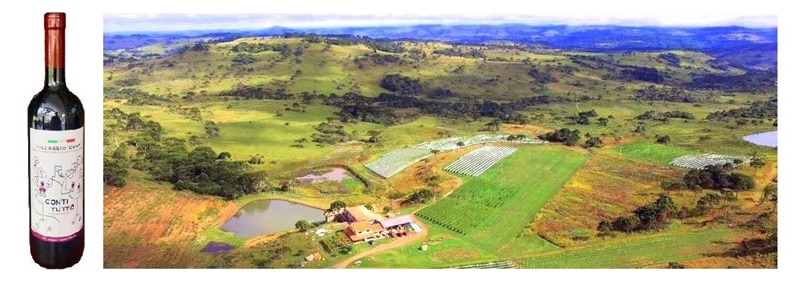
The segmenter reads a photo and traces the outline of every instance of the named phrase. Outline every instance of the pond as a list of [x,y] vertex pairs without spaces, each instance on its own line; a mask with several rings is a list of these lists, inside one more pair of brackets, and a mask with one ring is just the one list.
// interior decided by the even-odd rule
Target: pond
[[302,173],[295,178],[296,180],[314,187],[325,193],[335,192],[344,193],[356,192],[364,189],[365,184],[362,180],[358,178],[345,168],[337,167],[329,167],[327,168],[319,168],[308,172]]
[[223,224],[222,230],[232,232],[238,236],[247,238],[257,236],[270,234],[282,231],[294,229],[297,221],[304,219],[311,223],[325,221],[324,212],[323,210],[292,202],[283,200],[258,200],[247,204],[243,207],[232,217]]
[[343,168],[337,167],[333,168],[316,170],[305,174],[296,178],[297,180],[313,184],[326,181],[332,181],[341,182],[347,179],[356,179],[350,172]]
[[227,244],[228,243],[216,242],[212,241],[207,244],[201,251],[202,252],[214,255],[218,255],[226,253],[234,249],[234,246]]
[[747,135],[743,139],[751,143],[762,146],[777,147],[778,141],[777,130],[773,131],[755,134]]

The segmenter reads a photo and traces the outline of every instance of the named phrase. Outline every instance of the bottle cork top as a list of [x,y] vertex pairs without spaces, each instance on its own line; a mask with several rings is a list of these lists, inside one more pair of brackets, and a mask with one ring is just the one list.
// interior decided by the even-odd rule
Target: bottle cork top
[[44,17],[44,21],[45,29],[66,29],[66,13],[57,12],[59,13],[53,12],[45,13]]

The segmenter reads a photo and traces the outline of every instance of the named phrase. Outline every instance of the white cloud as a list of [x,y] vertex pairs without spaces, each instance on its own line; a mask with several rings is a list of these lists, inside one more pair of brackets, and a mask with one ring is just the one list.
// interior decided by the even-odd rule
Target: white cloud
[[119,5],[107,7],[104,23],[105,32],[130,31],[160,31],[226,29],[256,29],[274,26],[295,27],[369,26],[388,25],[483,23],[487,24],[510,23],[572,25],[724,26],[735,25],[754,27],[777,27],[778,12],[782,11],[779,0],[741,1],[737,0],[719,1],[680,0],[660,1],[608,0],[559,0],[555,1],[477,0],[444,1],[424,0],[408,0],[389,2],[377,0],[341,0],[312,3],[302,0],[282,1],[256,4],[251,1],[236,0],[214,1],[192,0],[193,5],[185,5],[183,1],[171,2],[160,0],[139,0],[136,5]]
[[426,24],[490,24],[513,23],[548,25],[604,25],[645,26],[715,26],[736,25],[752,27],[777,27],[777,15],[738,16],[730,17],[685,17],[659,18],[602,16],[586,17],[545,16],[525,14],[483,15],[448,14],[424,14],[420,15],[400,14],[374,14],[370,15],[344,14],[330,14],[326,15],[312,14],[106,14],[104,18],[104,31],[111,32],[164,31],[236,29],[255,29],[279,26],[294,28],[313,27],[370,26]]

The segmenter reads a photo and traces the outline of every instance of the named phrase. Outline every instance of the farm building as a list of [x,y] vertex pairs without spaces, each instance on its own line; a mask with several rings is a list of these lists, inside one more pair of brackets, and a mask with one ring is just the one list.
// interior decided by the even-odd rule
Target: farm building
[[345,208],[343,212],[338,215],[337,217],[340,222],[349,222],[351,223],[356,222],[376,220],[380,220],[381,217],[368,209],[363,205],[358,206]]
[[379,221],[373,220],[368,220],[366,221],[360,221],[349,224],[347,228],[345,228],[345,233],[353,242],[364,241],[368,241],[375,238],[375,237],[385,230]]
[[410,215],[406,215],[402,216],[384,219],[379,221],[383,227],[384,229],[388,229],[398,227],[403,227],[412,223],[413,223],[413,220]]

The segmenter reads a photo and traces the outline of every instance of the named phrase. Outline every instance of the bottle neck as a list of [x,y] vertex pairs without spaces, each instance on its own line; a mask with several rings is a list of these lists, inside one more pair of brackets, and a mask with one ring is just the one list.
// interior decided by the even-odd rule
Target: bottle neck
[[66,86],[64,68],[65,56],[64,49],[65,45],[64,38],[65,30],[62,28],[50,28],[45,30],[45,87]]

